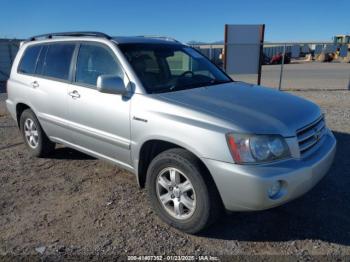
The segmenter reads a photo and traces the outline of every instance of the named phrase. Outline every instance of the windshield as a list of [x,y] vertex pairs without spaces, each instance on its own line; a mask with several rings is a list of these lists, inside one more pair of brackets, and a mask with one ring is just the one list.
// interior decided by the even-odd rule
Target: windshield
[[187,46],[168,44],[146,44],[120,44],[119,47],[126,57],[148,93],[154,93],[169,92],[200,87],[233,81],[224,73],[206,58],[194,49]]

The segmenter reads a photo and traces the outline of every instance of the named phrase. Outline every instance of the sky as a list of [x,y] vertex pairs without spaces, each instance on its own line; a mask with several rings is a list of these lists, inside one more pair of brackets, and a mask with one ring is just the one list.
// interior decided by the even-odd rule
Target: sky
[[224,24],[265,24],[265,41],[330,41],[333,35],[340,34],[350,34],[350,0],[327,1],[323,0],[314,1],[310,0],[291,0],[287,1],[279,0],[232,0],[223,1],[215,0],[209,1],[187,0],[126,0],[122,1],[114,0],[51,0],[1,0],[0,5],[1,11],[0,20],[0,38],[26,38],[33,35],[51,32],[74,31],[101,31],[113,36],[148,35],[159,35],[170,36],[184,42],[192,41],[211,42],[224,40]]

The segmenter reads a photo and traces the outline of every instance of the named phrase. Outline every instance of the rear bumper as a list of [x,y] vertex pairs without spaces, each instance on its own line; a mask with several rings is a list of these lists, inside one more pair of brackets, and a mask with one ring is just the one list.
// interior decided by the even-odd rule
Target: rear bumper
[[[298,197],[304,194],[314,187],[325,175],[328,171],[334,159],[336,148],[336,140],[330,131],[325,135],[320,147],[315,152],[305,159],[293,159],[267,165],[239,165],[208,159],[203,159],[214,179],[226,209],[232,211],[249,211],[266,209],[281,205]],[[283,181],[283,185],[281,193],[278,198],[272,199],[268,196],[268,190],[275,181]]]
[[7,99],[6,102],[7,109],[10,114],[14,120],[15,119],[17,122],[16,117],[16,110],[15,105],[11,100]]

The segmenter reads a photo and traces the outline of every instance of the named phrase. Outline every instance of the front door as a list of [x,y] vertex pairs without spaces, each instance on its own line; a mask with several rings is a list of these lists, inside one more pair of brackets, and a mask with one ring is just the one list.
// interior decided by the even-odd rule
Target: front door
[[114,161],[122,165],[129,166],[131,162],[130,151],[130,121],[129,117],[130,107],[130,100],[122,95],[110,94],[102,93],[97,90],[96,85],[98,76],[107,74],[118,75],[124,79],[124,82],[128,82],[127,77],[118,62],[117,58],[110,48],[102,44],[92,43],[82,43],[80,45],[77,57],[75,75],[73,83],[69,87],[69,116],[73,133],[74,144],[89,152]]

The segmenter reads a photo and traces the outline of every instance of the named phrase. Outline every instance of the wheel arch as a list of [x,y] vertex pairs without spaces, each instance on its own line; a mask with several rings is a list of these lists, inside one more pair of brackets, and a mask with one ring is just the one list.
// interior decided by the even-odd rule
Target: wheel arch
[[199,162],[204,171],[208,174],[211,180],[210,182],[214,183],[216,187],[216,185],[212,176],[209,170],[205,164],[197,154],[191,150],[183,146],[179,143],[169,141],[161,139],[151,139],[144,142],[140,148],[138,156],[137,175],[137,180],[140,187],[143,188],[145,187],[146,178],[147,172],[149,165],[154,158],[161,153],[169,149],[176,148],[180,148],[185,150],[192,154]]
[[16,119],[18,127],[20,126],[20,118],[24,110],[25,111],[27,109],[31,109],[32,111],[32,108],[28,105],[25,103],[20,102],[16,104]]

